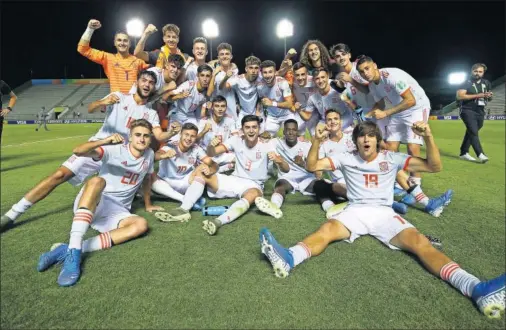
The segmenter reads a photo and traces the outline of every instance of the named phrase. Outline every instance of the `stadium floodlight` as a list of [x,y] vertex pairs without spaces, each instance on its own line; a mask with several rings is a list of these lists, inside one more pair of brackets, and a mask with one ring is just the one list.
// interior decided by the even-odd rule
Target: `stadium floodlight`
[[212,39],[218,37],[219,33],[219,31],[218,24],[212,19],[206,19],[202,24],[202,30],[204,37],[208,38],[210,41],[210,60],[214,59],[213,58],[212,51],[213,53]]
[[453,72],[455,73],[450,73],[448,76],[448,83],[452,85],[458,85],[463,83],[466,79],[466,73],[464,72]]
[[126,27],[127,33],[128,35],[133,37],[136,39],[141,37],[145,27],[144,23],[139,19],[135,18],[130,20],[126,23]]
[[288,20],[287,19],[283,19],[277,24],[276,31],[278,37],[284,39],[284,53],[286,56],[286,38],[289,37],[293,36],[293,24]]

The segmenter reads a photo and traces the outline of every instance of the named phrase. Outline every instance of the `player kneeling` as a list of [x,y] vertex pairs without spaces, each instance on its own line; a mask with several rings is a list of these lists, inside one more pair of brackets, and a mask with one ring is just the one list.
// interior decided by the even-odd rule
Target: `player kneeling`
[[192,218],[189,212],[192,208],[195,210],[201,209],[205,203],[205,199],[201,197],[204,191],[206,185],[210,179],[218,169],[217,165],[196,142],[198,130],[197,126],[192,123],[187,123],[182,126],[179,140],[175,140],[164,147],[159,151],[157,157],[161,158],[158,175],[158,179],[153,184],[152,190],[159,194],[181,202],[181,206],[169,212],[158,212],[154,214],[158,219],[165,222],[176,221],[188,221]]
[[[107,138],[82,144],[74,149],[74,154],[83,157],[89,157],[97,161],[103,161],[97,177],[88,180],[77,196],[74,205],[74,216],[71,229],[69,243],[56,245],[54,249],[40,256],[37,270],[42,271],[59,262],[64,262],[58,278],[58,285],[63,286],[70,286],[75,284],[80,276],[81,253],[105,249],[140,236],[148,230],[148,225],[145,219],[129,212],[131,205],[136,192],[142,183],[146,210],[150,212],[162,208],[151,205],[150,194],[151,181],[149,173],[153,173],[154,153],[149,147],[152,134],[152,125],[144,119],[140,119],[131,122],[129,144],[123,144],[124,138],[119,134],[115,134]],[[83,238],[90,226],[102,233],[83,242]]]
[[234,152],[236,156],[236,164],[235,169],[232,175],[216,174],[216,182],[208,183],[208,193],[209,197],[220,198],[241,198],[237,202],[233,203],[227,211],[216,219],[203,221],[203,229],[210,235],[215,235],[217,231],[222,225],[227,224],[235,220],[247,211],[256,198],[263,195],[263,187],[264,183],[268,178],[268,169],[270,161],[274,162],[282,172],[288,172],[290,168],[286,161],[276,153],[276,149],[272,141],[264,142],[259,140],[260,118],[253,115],[246,115],[241,119],[242,129],[244,133],[243,137],[233,136],[222,144],[215,146],[211,144],[208,147],[208,156],[215,157],[226,152]]
[[284,139],[274,139],[276,150],[285,160],[288,164],[290,169],[288,173],[284,173],[278,170],[278,179],[275,184],[275,188],[270,201],[262,197],[256,197],[255,203],[259,210],[276,218],[282,218],[281,206],[287,193],[294,193],[297,191],[304,195],[313,195],[313,187],[316,180],[316,176],[306,170],[305,159],[307,158],[311,143],[304,141],[299,141],[298,136],[298,122],[294,119],[285,120],[283,131]]
[[343,240],[351,242],[363,235],[372,235],[393,250],[403,250],[414,254],[431,273],[449,283],[475,302],[480,310],[490,318],[500,318],[505,308],[505,288],[506,274],[485,282],[468,273],[444,254],[432,246],[428,239],[418,232],[414,226],[393,211],[390,206],[393,200],[393,187],[397,172],[403,168],[412,172],[439,172],[442,167],[439,152],[431,133],[430,127],[424,122],[413,123],[413,132],[423,138],[426,145],[427,160],[425,159],[385,150],[379,151],[379,144],[382,138],[377,125],[370,122],[363,122],[354,128],[353,139],[359,151],[348,153],[343,153],[316,161],[315,170],[341,169],[347,185],[350,204],[334,218],[326,222],[315,232],[296,245],[288,249],[280,245],[265,227],[260,232],[261,251],[267,256],[273,267],[277,277],[286,277],[293,268],[305,260],[322,253],[331,242]]

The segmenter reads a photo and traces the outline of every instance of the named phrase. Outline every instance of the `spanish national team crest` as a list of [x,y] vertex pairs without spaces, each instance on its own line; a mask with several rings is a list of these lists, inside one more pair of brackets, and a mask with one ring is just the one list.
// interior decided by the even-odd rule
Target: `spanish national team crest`
[[190,164],[194,164],[196,160],[195,157],[190,156],[189,158],[188,156],[188,163]]
[[301,149],[298,150],[298,155],[299,157],[303,157],[304,155],[303,150]]
[[124,106],[126,107],[123,107],[123,110],[127,111],[128,110],[128,106]]
[[261,152],[259,151],[257,151],[256,155],[256,159],[261,159]]
[[143,119],[148,120],[149,114],[148,113],[144,113],[143,118]]
[[142,171],[147,171],[148,169],[148,162],[145,160],[144,159],[142,166]]
[[388,162],[384,161],[379,163],[379,167],[381,172],[387,172],[389,171]]

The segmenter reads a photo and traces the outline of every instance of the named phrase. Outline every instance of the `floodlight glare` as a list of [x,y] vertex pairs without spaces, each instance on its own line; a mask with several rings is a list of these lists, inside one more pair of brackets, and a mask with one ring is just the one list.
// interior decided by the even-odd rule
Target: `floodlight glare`
[[144,23],[141,20],[137,19],[130,19],[132,20],[128,21],[126,25],[127,33],[130,36],[137,38],[141,37],[145,27]]
[[277,25],[276,31],[279,38],[284,38],[293,36],[293,24],[289,21],[285,19],[282,19]]
[[218,24],[212,19],[206,19],[202,24],[202,29],[203,33],[206,38],[214,38],[218,37],[219,33]]
[[466,80],[466,73],[464,72],[457,72],[449,74],[448,79],[448,83],[452,85],[456,85],[461,84]]

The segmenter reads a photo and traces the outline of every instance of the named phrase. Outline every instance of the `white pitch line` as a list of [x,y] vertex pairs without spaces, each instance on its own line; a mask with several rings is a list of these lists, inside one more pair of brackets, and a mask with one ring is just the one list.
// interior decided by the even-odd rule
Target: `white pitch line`
[[73,136],[69,137],[52,139],[36,141],[32,142],[28,142],[19,144],[14,144],[2,146],[2,148],[17,147],[33,144],[46,142],[63,140],[76,138],[80,138],[85,137],[90,135],[80,135],[78,136]]

